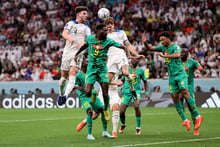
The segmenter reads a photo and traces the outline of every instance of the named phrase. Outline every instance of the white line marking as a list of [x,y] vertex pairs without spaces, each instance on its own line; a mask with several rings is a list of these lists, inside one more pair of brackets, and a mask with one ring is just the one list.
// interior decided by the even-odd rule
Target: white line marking
[[[86,117],[86,114],[83,118],[83,116],[79,117],[75,117],[63,118],[53,118],[37,119],[33,119],[27,120],[29,119],[23,120],[18,120],[20,119],[16,120],[0,120],[0,123],[6,123],[21,122],[28,122],[43,121],[50,121],[59,120],[63,120],[78,119],[82,119]],[[146,116],[157,115],[175,115],[178,113],[174,111],[175,112],[163,113],[159,113],[161,112],[155,113],[142,113],[142,116]],[[135,116],[136,115],[132,112],[128,114],[126,114],[126,116],[131,117]],[[218,113],[215,111],[211,112],[208,112],[209,113],[216,113],[214,112]],[[202,112],[202,113],[206,113],[206,112]]]
[[212,138],[207,138],[193,139],[183,140],[171,141],[157,142],[151,143],[137,144],[124,145],[114,146],[112,147],[123,147],[138,146],[147,146],[152,145],[167,144],[176,143],[191,142],[201,141],[210,140],[215,140],[220,139],[220,137],[214,137]]

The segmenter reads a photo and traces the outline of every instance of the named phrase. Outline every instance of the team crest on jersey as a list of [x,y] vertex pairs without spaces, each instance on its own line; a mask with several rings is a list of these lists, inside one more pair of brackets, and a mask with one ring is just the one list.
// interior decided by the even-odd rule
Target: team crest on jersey
[[181,85],[184,85],[184,81],[181,81]]
[[98,49],[103,49],[103,46],[97,45],[92,45],[93,48]]
[[[165,62],[168,64],[169,64],[171,59],[169,58],[165,58]],[[168,55],[170,54],[166,51],[165,53],[164,51],[164,55]]]

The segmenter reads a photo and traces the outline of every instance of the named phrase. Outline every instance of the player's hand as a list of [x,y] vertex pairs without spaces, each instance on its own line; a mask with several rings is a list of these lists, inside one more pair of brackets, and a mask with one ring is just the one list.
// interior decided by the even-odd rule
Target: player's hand
[[76,46],[76,48],[80,48],[86,43],[84,41],[80,43]]
[[143,43],[147,41],[146,33],[144,32],[142,35],[142,41]]
[[119,86],[123,85],[123,82],[122,81],[118,81],[117,84],[117,86]]
[[146,97],[145,97],[148,102],[150,99],[150,98],[149,94],[146,94]]
[[72,45],[74,41],[75,40],[72,39],[68,40],[71,45]]
[[77,61],[78,57],[77,54],[74,58],[74,60],[77,64],[78,62]]
[[159,56],[164,58],[164,55],[161,53],[156,53],[156,56]]
[[136,57],[139,59],[145,59],[145,56],[143,55],[137,55]]

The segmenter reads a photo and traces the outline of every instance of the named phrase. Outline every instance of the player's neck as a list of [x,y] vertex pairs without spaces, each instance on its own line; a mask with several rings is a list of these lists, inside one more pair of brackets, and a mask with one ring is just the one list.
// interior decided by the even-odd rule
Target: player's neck
[[83,23],[83,20],[79,19],[81,18],[76,18],[76,20],[75,21],[79,23]]

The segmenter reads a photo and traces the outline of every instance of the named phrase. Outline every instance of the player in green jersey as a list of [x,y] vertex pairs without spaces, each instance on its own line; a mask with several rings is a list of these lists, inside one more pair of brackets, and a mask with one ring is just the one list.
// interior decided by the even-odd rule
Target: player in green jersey
[[192,110],[193,114],[193,117],[197,118],[196,119],[194,129],[198,129],[200,126],[203,119],[204,118],[200,115],[195,103],[195,100],[190,95],[188,89],[188,84],[187,75],[185,70],[181,62],[181,48],[176,44],[172,43],[170,33],[165,31],[166,32],[162,32],[159,36],[159,39],[162,45],[160,46],[154,46],[147,44],[147,40],[145,35],[142,35],[142,40],[144,44],[148,51],[149,50],[160,52],[163,52],[161,53],[156,53],[157,56],[162,56],[160,57],[164,58],[168,68],[169,78],[169,90],[175,106],[178,113],[181,118],[185,123],[186,128],[189,132],[191,122],[192,121],[188,120],[183,109],[182,102],[181,104],[180,97],[182,96],[184,97]]
[[[203,68],[198,62],[198,61],[195,60],[189,57],[189,53],[187,49],[182,49],[181,54],[181,60],[187,74],[188,80],[188,88],[190,96],[195,99],[194,90],[194,71],[196,70],[198,70],[203,74],[207,73],[206,72]],[[190,111],[193,122],[194,126],[195,124],[195,117],[193,117],[193,113],[191,108],[190,108],[188,103],[187,102],[189,110]],[[194,135],[199,135],[199,131],[198,129],[194,129]],[[184,102],[184,98],[182,98],[181,101],[183,106],[185,105]],[[182,123],[184,127],[185,125],[184,121],[183,120]]]
[[74,89],[78,88],[78,94],[80,101],[80,102],[82,105],[87,114],[87,120],[86,120],[88,132],[87,139],[90,140],[95,140],[95,139],[92,134],[92,122],[93,118],[92,117],[93,111],[97,114],[101,113],[101,117],[103,128],[102,136],[108,138],[113,138],[107,131],[107,122],[104,115],[103,108],[104,107],[102,103],[97,95],[97,93],[95,89],[92,90],[92,95],[93,99],[95,96],[95,101],[92,101],[91,97],[88,97],[86,94],[84,89],[85,83],[86,74],[88,62],[87,60],[84,60],[82,66],[81,70],[76,76],[76,85]]
[[77,61],[77,60],[79,53],[88,48],[88,53],[89,63],[87,69],[85,85],[85,91],[88,96],[91,96],[92,89],[95,82],[98,81],[100,84],[102,89],[104,102],[104,112],[107,120],[110,120],[110,117],[108,109],[109,102],[108,89],[109,83],[109,79],[106,60],[107,60],[107,54],[109,47],[114,46],[125,50],[128,57],[130,57],[130,55],[126,47],[118,43],[111,39],[107,38],[107,27],[103,24],[98,24],[96,27],[96,31],[94,35],[89,35],[86,40],[85,44],[81,47],[80,48],[75,57],[75,61]]
[[146,93],[146,99],[150,100],[149,99],[148,90],[148,85],[147,80],[145,76],[144,70],[142,68],[138,67],[138,60],[132,58],[131,63],[129,70],[129,74],[130,74],[132,78],[132,82],[134,86],[134,88],[137,94],[137,100],[132,99],[132,95],[129,84],[125,78],[125,76],[122,77],[124,84],[122,91],[122,96],[121,103],[120,114],[121,126],[119,130],[119,133],[123,133],[126,126],[125,119],[125,113],[128,106],[131,100],[133,102],[134,106],[135,113],[136,117],[136,135],[140,135],[141,133],[141,112],[139,107],[140,103],[141,95],[141,89],[140,84],[141,80],[143,80]]

